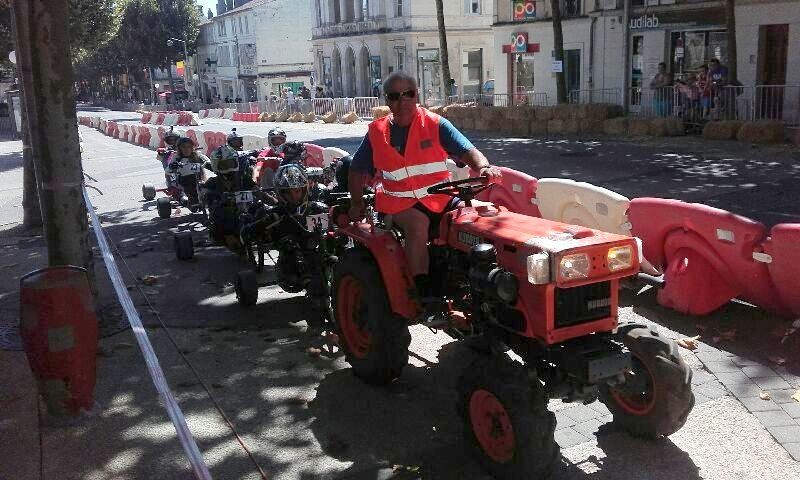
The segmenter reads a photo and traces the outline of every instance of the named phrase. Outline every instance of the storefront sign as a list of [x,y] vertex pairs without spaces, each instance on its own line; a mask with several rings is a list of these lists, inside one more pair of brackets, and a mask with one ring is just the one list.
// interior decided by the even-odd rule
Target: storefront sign
[[630,19],[630,29],[650,29],[659,28],[660,23],[659,18],[655,15],[644,15],[639,17]]
[[535,19],[536,17],[536,2],[531,0],[514,0],[514,19],[518,21],[524,20]]
[[519,33],[514,33],[512,36],[512,52],[527,52],[528,40],[528,36],[527,32],[521,32]]
[[551,68],[551,72],[554,73],[562,73],[563,71],[563,61],[557,60],[552,60]]

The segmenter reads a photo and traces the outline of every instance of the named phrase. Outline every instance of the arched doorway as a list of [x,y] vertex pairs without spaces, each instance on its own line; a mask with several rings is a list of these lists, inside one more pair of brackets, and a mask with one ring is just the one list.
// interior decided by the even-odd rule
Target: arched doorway
[[355,55],[352,47],[348,46],[345,54],[344,75],[344,93],[346,97],[353,97],[356,93],[356,64]]
[[365,44],[363,45],[359,54],[358,71],[358,82],[359,86],[358,89],[361,96],[372,96],[370,68],[370,54]]
[[332,56],[332,70],[331,74],[332,80],[332,88],[334,97],[343,97],[342,84],[342,65],[341,56],[338,48],[334,48]]

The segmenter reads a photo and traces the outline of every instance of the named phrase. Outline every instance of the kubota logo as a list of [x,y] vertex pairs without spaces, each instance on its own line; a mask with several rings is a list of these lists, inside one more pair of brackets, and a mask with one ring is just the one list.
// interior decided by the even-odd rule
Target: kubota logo
[[589,300],[587,303],[587,310],[590,311],[603,308],[609,307],[611,304],[611,298],[603,298],[601,299]]

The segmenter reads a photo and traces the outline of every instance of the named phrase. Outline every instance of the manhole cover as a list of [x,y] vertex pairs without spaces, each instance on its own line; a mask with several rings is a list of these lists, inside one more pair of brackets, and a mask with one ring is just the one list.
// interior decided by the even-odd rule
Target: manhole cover
[[18,325],[6,324],[0,324],[0,350],[13,351],[19,351],[23,350],[22,345],[21,338],[19,334],[19,329]]

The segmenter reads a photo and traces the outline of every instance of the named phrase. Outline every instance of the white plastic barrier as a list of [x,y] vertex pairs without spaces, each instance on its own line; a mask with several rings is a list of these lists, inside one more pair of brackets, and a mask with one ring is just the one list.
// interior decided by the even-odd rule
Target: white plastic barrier
[[191,116],[190,126],[197,126],[202,125],[202,122],[199,115],[195,113],[192,113]]
[[337,160],[349,155],[351,155],[346,151],[336,147],[325,147],[323,150],[323,162],[324,166],[328,166],[335,160]]
[[165,117],[164,121],[164,125],[169,126],[174,126],[178,124],[179,116],[179,114],[167,114]]
[[462,167],[458,167],[456,163],[451,159],[447,158],[446,163],[447,167],[451,175],[450,181],[464,180],[470,177],[470,169],[468,166]]
[[213,112],[213,118],[222,118],[222,117],[224,113],[224,109],[214,109]]
[[261,149],[265,147],[267,143],[266,138],[261,136],[256,135],[244,134],[243,137],[243,145],[244,150],[248,150]]
[[197,147],[201,148],[200,149],[200,152],[204,153],[207,149],[207,145],[202,131],[196,130],[195,133],[197,140]]
[[235,110],[233,109],[225,109],[224,113],[222,117],[223,118],[228,119],[232,119],[233,115],[235,112]]
[[154,149],[158,148],[160,144],[160,138],[158,132],[158,128],[156,127],[148,126],[148,130],[150,131],[150,141],[149,146]]
[[630,200],[626,197],[610,190],[589,183],[563,179],[544,178],[538,180],[537,189],[537,204],[543,218],[586,227],[617,234],[630,235],[630,227],[627,216]]

